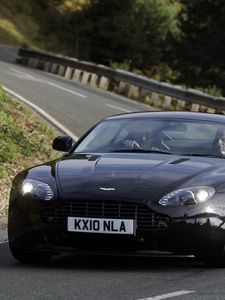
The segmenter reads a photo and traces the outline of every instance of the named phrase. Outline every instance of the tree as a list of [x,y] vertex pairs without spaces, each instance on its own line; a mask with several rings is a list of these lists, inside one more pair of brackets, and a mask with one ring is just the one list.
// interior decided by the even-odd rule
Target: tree
[[181,19],[183,38],[177,48],[177,52],[179,57],[176,67],[181,71],[180,81],[192,86],[199,86],[206,87],[216,85],[225,92],[225,86],[224,82],[225,78],[225,62],[224,58],[225,48],[225,0],[196,0],[188,1],[182,0],[184,9],[181,15]]
[[105,64],[112,62],[120,63],[127,61],[131,61],[131,68],[147,69],[160,63],[164,49],[167,47],[166,40],[171,35],[177,35],[179,32],[177,18],[178,12],[176,0],[124,0],[120,1],[116,0],[92,0],[86,8],[80,12],[74,14],[74,26],[79,32],[79,57],[85,59]]

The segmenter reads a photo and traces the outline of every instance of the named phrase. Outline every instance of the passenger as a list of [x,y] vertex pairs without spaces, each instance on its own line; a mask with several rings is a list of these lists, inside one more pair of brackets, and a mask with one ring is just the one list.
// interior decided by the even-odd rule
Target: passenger
[[217,131],[216,137],[214,143],[214,147],[216,151],[217,154],[220,154],[225,156],[225,129],[221,129]]

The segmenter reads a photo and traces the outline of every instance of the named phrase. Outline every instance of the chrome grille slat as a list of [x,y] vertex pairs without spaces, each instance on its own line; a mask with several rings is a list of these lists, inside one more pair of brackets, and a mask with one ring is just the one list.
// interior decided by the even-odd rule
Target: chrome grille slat
[[148,206],[144,204],[127,202],[97,201],[77,200],[79,201],[73,200],[75,201],[65,201],[61,203],[58,207],[42,211],[41,215],[43,222],[50,224],[61,225],[67,226],[67,217],[70,216],[86,217],[101,218],[114,218],[135,219],[137,222],[137,229],[152,230],[161,230],[166,228],[170,220],[166,217],[152,212]]

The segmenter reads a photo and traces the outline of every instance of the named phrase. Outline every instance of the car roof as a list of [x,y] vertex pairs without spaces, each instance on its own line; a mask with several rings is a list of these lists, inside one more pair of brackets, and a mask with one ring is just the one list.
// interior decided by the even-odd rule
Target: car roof
[[223,115],[214,114],[206,113],[191,112],[181,111],[158,111],[156,112],[147,111],[143,112],[138,112],[123,114],[112,116],[105,119],[105,120],[118,119],[132,119],[149,118],[172,119],[200,120],[204,121],[221,122],[225,122],[225,116]]

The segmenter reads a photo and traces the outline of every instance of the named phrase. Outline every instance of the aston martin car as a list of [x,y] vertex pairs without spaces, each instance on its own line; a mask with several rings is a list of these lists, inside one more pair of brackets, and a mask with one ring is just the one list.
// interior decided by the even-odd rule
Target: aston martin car
[[221,115],[185,112],[139,112],[108,117],[97,124],[75,143],[71,137],[64,135],[56,137],[52,145],[53,149],[66,152],[61,158],[23,171],[17,175],[13,181],[9,204],[8,225],[9,245],[13,256],[20,262],[39,263],[47,262],[52,256],[70,252],[76,254],[151,256],[192,256],[202,259],[209,265],[225,266],[224,250],[225,242],[225,117]]

